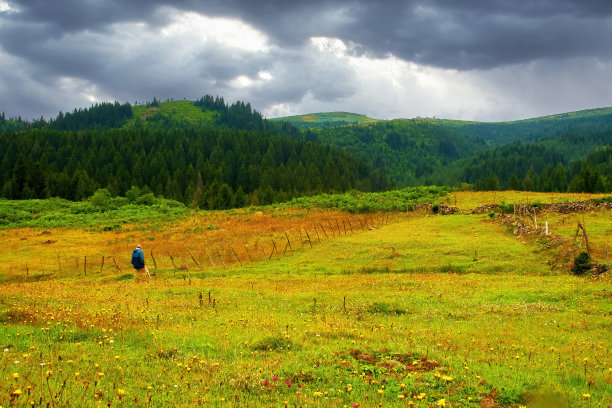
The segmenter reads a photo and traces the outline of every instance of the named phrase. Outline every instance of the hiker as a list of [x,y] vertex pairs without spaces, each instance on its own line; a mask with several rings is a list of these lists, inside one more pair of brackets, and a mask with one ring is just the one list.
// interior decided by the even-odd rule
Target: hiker
[[131,262],[134,268],[134,279],[135,283],[139,283],[139,278],[142,282],[146,281],[147,276],[150,276],[148,271],[145,265],[144,259],[144,255],[142,249],[142,245],[137,245],[137,246],[132,253],[132,257]]

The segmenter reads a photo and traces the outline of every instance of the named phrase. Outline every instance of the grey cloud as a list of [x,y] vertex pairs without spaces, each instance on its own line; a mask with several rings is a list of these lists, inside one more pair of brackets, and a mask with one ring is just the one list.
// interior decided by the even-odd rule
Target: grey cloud
[[[509,72],[485,76],[494,90],[494,81],[508,81],[525,66],[536,63],[556,72],[555,76],[576,75],[576,71],[562,68],[569,60],[605,61],[606,67],[597,78],[606,77],[612,55],[612,3],[607,0],[487,0],[388,0],[331,0],[290,1],[282,0],[132,0],[128,1],[112,0],[8,0],[19,12],[0,13],[0,68],[16,71],[0,76],[0,110],[9,110],[14,114],[46,115],[88,103],[80,86],[95,89],[98,97],[131,101],[170,97],[198,98],[204,92],[218,93],[229,99],[248,99],[260,110],[275,104],[300,104],[307,98],[309,106],[318,101],[327,106],[342,103],[354,107],[358,96],[361,104],[376,102],[360,88],[355,69],[347,66],[345,61],[313,52],[309,47],[309,39],[314,36],[339,38],[348,46],[347,55],[384,58],[391,54],[401,59],[424,65],[474,73]],[[272,48],[263,52],[238,52],[212,40],[179,61],[172,52],[184,44],[142,42],[116,30],[120,23],[144,23],[143,30],[154,35],[169,22],[171,8],[209,16],[234,18],[245,22],[268,36]],[[256,80],[260,71],[269,71],[274,78],[269,81],[258,81],[253,87],[238,89],[230,82],[240,74]],[[533,77],[530,85],[537,88],[537,77],[548,75],[543,69],[528,71]],[[62,88],[62,77],[76,80],[75,89]],[[586,78],[580,78],[583,89],[599,89]],[[534,99],[534,103],[551,104],[545,97]],[[376,89],[367,89],[371,94],[384,99]],[[512,94],[512,88],[496,88]],[[605,96],[597,95],[598,101],[606,101]]]
[[[278,44],[293,45],[303,43],[309,36],[331,36],[362,45],[366,51],[376,55],[391,53],[406,60],[442,67],[461,69],[487,68],[541,58],[612,55],[612,45],[607,39],[612,37],[612,3],[608,1],[552,0],[516,2],[512,0],[468,1],[444,0],[339,1],[231,0],[196,1],[192,0],[150,0],[89,2],[80,0],[66,0],[50,2],[45,0],[21,0],[12,2],[22,11],[9,17],[19,24],[37,23],[41,28],[37,36],[42,39],[85,30],[104,30],[112,23],[130,21],[145,21],[152,25],[164,23],[164,15],[157,12],[160,7],[166,6],[195,11],[207,15],[224,16],[242,19],[268,34]],[[15,31],[3,34],[3,47],[19,54],[18,50],[4,44],[16,36]]]

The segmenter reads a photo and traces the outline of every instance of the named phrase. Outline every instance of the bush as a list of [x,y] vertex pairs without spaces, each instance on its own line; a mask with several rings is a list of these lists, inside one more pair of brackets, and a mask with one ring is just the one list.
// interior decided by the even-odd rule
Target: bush
[[612,203],[612,196],[604,196],[600,198],[598,198],[593,200],[597,205],[605,203]]
[[499,204],[500,213],[506,214],[513,213],[514,211],[514,204],[512,203],[507,203],[503,201]]
[[383,192],[369,193],[365,193],[353,191],[341,194],[323,194],[315,196],[295,198],[287,203],[279,206],[308,208],[315,207],[327,209],[334,209],[356,213],[365,213],[381,211],[406,211],[412,209],[416,203],[435,203],[447,197],[449,189],[447,187],[425,186],[421,186]]
[[574,265],[572,268],[572,272],[576,275],[581,275],[590,270],[592,265],[591,264],[590,256],[588,252],[581,252],[574,260]]
[[90,200],[93,205],[97,207],[106,207],[109,203],[112,197],[112,196],[108,189],[98,189],[93,195]]

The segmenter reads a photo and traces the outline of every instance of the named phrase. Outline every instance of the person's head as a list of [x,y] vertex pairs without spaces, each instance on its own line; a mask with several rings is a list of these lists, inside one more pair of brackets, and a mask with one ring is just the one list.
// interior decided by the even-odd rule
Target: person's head
[[138,244],[140,245],[137,245],[138,250],[139,249],[142,249],[142,245]]

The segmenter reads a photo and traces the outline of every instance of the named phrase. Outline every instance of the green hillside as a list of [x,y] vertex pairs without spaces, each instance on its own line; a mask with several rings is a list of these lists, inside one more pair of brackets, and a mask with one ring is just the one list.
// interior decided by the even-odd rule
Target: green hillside
[[469,136],[482,139],[493,145],[498,146],[517,141],[527,142],[540,139],[552,139],[567,133],[574,133],[607,130],[612,129],[612,107],[606,107],[558,114],[516,121],[500,122],[474,122],[450,120],[437,120],[441,125],[449,129],[461,132]]
[[268,119],[271,121],[276,121],[287,122],[299,128],[316,128],[331,127],[355,124],[374,123],[378,121],[378,120],[370,118],[364,115],[346,112],[324,112],[320,113],[316,113]]
[[[463,182],[471,183],[480,188],[520,187],[523,183],[536,189],[565,191],[571,183],[572,179],[580,174],[582,165],[590,155],[612,145],[612,108],[601,108],[510,122],[477,122],[424,118],[391,120],[347,126],[306,129],[307,139],[340,147],[367,160],[373,161],[375,167],[381,169],[399,187],[429,184],[458,185]],[[584,177],[591,178],[612,174],[612,163],[594,163],[599,175]],[[604,180],[587,183],[593,188],[605,190],[610,183]],[[561,165],[556,171],[557,181],[551,182],[554,167]],[[566,180],[559,180],[561,172],[565,175]],[[515,183],[518,177],[522,183]],[[515,182],[510,186],[510,178]]]
[[192,125],[203,125],[215,123],[218,112],[210,110],[204,111],[199,107],[195,106],[193,101],[183,100],[181,101],[169,101],[152,104],[145,104],[132,106],[133,117],[123,126],[126,128],[134,128],[151,126],[155,127],[155,124],[161,125],[169,122],[174,123],[186,123]]
[[[230,105],[220,97],[206,95],[195,101],[157,101],[135,106],[106,102],[64,113],[47,122],[43,119],[32,122],[0,116],[0,132],[22,132],[36,129],[74,132],[88,130],[106,132],[111,130],[169,132],[197,132],[223,130],[248,131],[285,137],[294,141],[315,143],[341,149],[359,160],[359,174],[356,178],[338,183],[329,167],[320,184],[317,176],[306,184],[296,178],[301,169],[291,176],[285,166],[308,169],[312,160],[300,162],[293,157],[274,171],[273,183],[264,176],[264,184],[236,180],[238,164],[222,169],[223,176],[216,177],[235,191],[242,186],[242,193],[254,192],[269,183],[277,196],[287,198],[303,192],[338,191],[361,185],[376,190],[390,182],[397,187],[437,184],[455,186],[468,183],[479,189],[509,188],[548,191],[608,191],[612,186],[612,162],[606,159],[612,142],[612,107],[579,111],[509,122],[476,122],[429,118],[378,120],[347,112],[316,113],[267,120],[248,103],[238,101]],[[219,168],[221,162],[235,160],[222,136],[210,166]],[[1,186],[5,197],[14,197],[13,187],[18,186],[18,197],[27,184],[7,174]],[[157,180],[154,190],[185,202],[189,200],[185,185],[180,188],[181,194],[166,192],[167,180]],[[115,174],[114,191],[122,192],[133,183],[116,173],[120,166],[116,163],[104,172]],[[8,174],[15,174],[16,154],[8,151],[2,167]],[[72,160],[67,176],[76,186],[75,171],[87,166]],[[207,158],[196,158],[193,166],[202,171]],[[164,158],[169,170],[174,171],[173,158]],[[109,179],[106,175],[95,182],[104,187]],[[53,174],[67,165],[59,160]],[[36,174],[35,164],[29,164],[28,173]],[[346,169],[337,168],[338,173],[349,177]],[[41,165],[48,163],[50,157],[40,157]],[[280,156],[279,152],[269,151],[269,157]],[[34,190],[44,191],[45,186],[41,183]],[[365,167],[377,173],[364,174]],[[151,185],[143,179],[139,186]],[[283,156],[291,157],[291,153],[283,152]],[[145,151],[156,148],[152,144]]]

